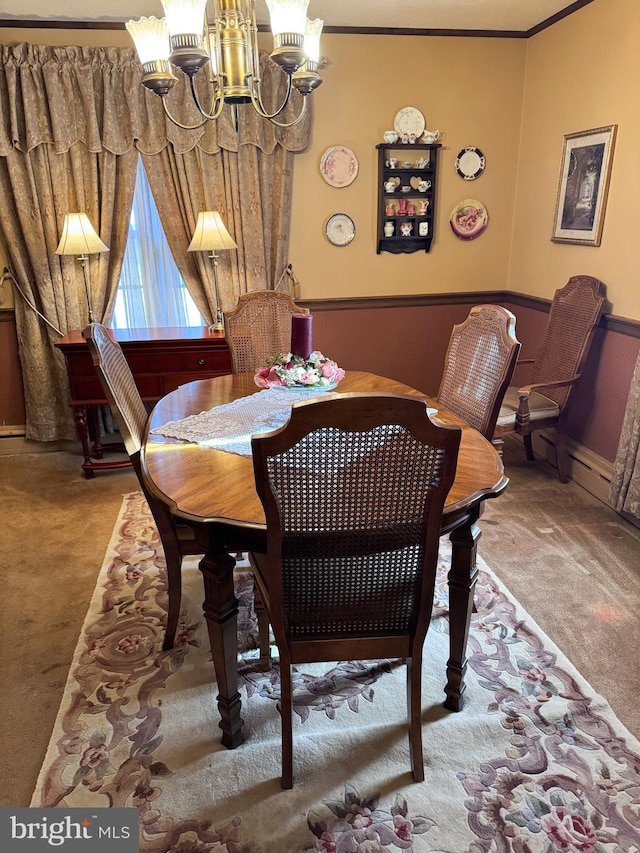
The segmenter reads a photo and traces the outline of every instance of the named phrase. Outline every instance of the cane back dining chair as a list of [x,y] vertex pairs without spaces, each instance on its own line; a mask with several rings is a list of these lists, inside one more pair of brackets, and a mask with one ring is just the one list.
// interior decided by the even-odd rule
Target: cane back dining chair
[[292,664],[339,660],[397,658],[406,660],[411,765],[415,781],[424,780],[421,722],[421,687],[422,649],[431,616],[443,506],[454,479],[461,434],[459,427],[438,426],[429,419],[424,401],[403,395],[352,393],[293,405],[290,420],[280,429],[251,439],[257,490],[265,511],[267,527],[267,554],[252,554],[255,583],[273,630],[280,657],[282,737],[282,788],[293,787]]
[[535,359],[520,360],[521,365],[531,361],[534,365],[530,383],[521,387],[513,386],[507,389],[498,417],[494,434],[494,443],[500,442],[505,434],[516,433],[523,436],[527,460],[534,461],[532,434],[536,430],[555,428],[556,461],[559,478],[562,483],[568,482],[568,458],[565,433],[572,393],[581,375],[605,302],[605,288],[602,282],[591,276],[573,276],[564,287],[557,290],[552,301],[548,323],[542,343]]
[[283,292],[270,290],[259,290],[240,295],[235,307],[225,315],[225,336],[231,357],[231,368],[233,373],[252,371],[266,363],[269,358],[280,353],[290,352],[291,340],[291,315],[296,314],[309,314],[308,309],[297,306],[289,294]]
[[473,307],[465,321],[453,328],[444,363],[444,368],[437,399],[440,404],[457,415],[491,440],[502,401],[513,374],[520,348],[520,344],[515,335],[516,318],[509,310],[497,305],[486,304]]
[[186,525],[177,523],[164,504],[149,493],[142,478],[140,454],[148,413],[120,345],[112,338],[107,328],[99,323],[92,323],[86,328],[84,335],[106,398],[119,428],[124,445],[149,506],[160,536],[166,561],[168,608],[163,650],[170,650],[173,646],[180,613],[182,584],[181,571],[183,556],[203,554],[204,546],[198,542],[192,529]]

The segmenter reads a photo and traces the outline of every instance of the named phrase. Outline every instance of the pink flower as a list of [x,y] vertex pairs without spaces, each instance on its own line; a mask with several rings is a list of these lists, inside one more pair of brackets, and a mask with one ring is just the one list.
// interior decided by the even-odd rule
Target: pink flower
[[122,653],[126,655],[130,655],[138,653],[139,650],[144,650],[146,643],[144,639],[141,635],[136,635],[132,634],[122,638],[118,643],[116,648]]
[[108,751],[105,745],[102,744],[96,747],[91,747],[85,750],[80,761],[80,766],[88,766],[93,768],[99,765],[108,755]]
[[537,667],[533,667],[522,672],[524,680],[536,684],[540,684],[546,680],[546,674]]
[[541,822],[551,842],[560,853],[593,853],[598,838],[592,826],[581,815],[571,813],[566,807],[560,806],[549,814],[542,817]]
[[284,385],[286,384],[278,374],[274,366],[268,366],[256,369],[254,380],[259,387],[266,388],[272,387],[274,385]]
[[371,810],[353,803],[350,813],[345,815],[347,822],[351,824],[354,829],[362,829],[372,825]]
[[394,815],[393,822],[396,833],[399,839],[409,841],[412,839],[412,832],[413,826],[412,822],[401,815]]
[[311,371],[304,371],[299,374],[296,378],[296,380],[303,384],[308,385],[313,385],[317,383],[317,376]]
[[336,844],[333,835],[325,831],[315,843],[316,850],[322,851],[324,853],[335,853],[336,849]]

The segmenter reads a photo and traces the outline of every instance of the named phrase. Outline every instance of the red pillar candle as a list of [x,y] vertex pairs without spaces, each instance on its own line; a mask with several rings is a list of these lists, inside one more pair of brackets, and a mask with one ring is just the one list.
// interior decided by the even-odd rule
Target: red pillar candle
[[313,319],[312,315],[306,314],[293,314],[291,320],[291,354],[303,357],[306,361],[313,350],[312,337],[312,327]]

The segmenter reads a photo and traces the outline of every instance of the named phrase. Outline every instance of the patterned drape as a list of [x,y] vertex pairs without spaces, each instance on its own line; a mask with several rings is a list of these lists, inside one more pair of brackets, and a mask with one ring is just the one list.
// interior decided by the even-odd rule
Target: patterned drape
[[[185,178],[178,203],[185,209],[170,221],[180,234],[169,239],[177,262],[188,273],[185,279],[202,310],[207,304],[213,281],[205,259],[190,258],[186,251],[199,209],[210,209],[206,192],[211,189],[202,164],[209,157],[222,161],[225,206],[227,223],[238,243],[248,234],[255,238],[254,222],[235,194],[250,156],[243,146],[256,147],[255,162],[275,153],[276,169],[252,169],[251,192],[266,197],[261,214],[272,205],[276,212],[259,231],[267,234],[260,249],[246,248],[234,262],[245,271],[225,286],[225,308],[231,303],[235,288],[273,286],[286,260],[287,237],[269,230],[289,227],[281,209],[290,189],[290,152],[305,149],[310,135],[310,114],[294,127],[285,130],[259,118],[251,106],[226,107],[220,119],[197,130],[181,130],[166,119],[160,99],[141,85],[142,70],[132,48],[53,47],[26,43],[0,46],[0,193],[0,225],[17,282],[53,326],[63,332],[82,327],[87,320],[82,273],[75,259],[54,255],[66,212],[84,209],[111,252],[90,258],[90,277],[95,317],[109,317],[122,262],[134,185],[137,150],[147,157],[163,153],[164,164],[149,175],[166,173],[172,159],[188,158],[185,176],[200,177],[200,187],[192,190],[203,207],[196,208],[190,200],[191,186]],[[67,406],[69,393],[64,362],[54,346],[57,334],[21,301],[17,299],[16,314],[27,411],[27,437],[42,441],[74,437],[72,419]],[[183,123],[196,123],[184,76],[170,96],[171,108]],[[282,74],[273,63],[265,64],[264,85],[273,89],[272,103],[277,102]],[[169,208],[167,188],[154,195],[160,207]],[[263,252],[262,270],[254,257]],[[221,196],[217,183],[213,202]]]
[[614,468],[614,475],[611,485],[610,499],[613,507],[620,512],[625,512],[640,519],[640,353],[637,360],[631,385],[617,453]]

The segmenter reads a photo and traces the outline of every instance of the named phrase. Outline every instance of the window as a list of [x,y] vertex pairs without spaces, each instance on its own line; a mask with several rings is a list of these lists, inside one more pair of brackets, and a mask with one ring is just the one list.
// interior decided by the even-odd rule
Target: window
[[172,256],[147,179],[141,157],[139,157],[134,195],[126,247],[121,275],[117,290],[112,325],[113,329],[120,329],[180,326],[202,326],[206,324],[188,291]]

